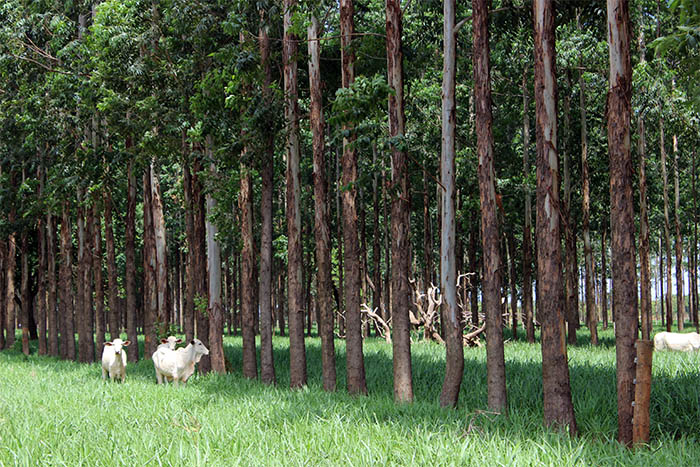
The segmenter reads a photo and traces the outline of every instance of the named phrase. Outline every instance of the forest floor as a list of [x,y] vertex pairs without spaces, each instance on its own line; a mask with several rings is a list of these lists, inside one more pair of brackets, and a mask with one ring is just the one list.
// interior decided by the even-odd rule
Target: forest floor
[[645,466],[700,466],[700,353],[656,352],[654,358],[651,405],[651,444],[632,451],[616,443],[615,351],[612,329],[600,331],[600,347],[590,348],[586,329],[579,330],[579,345],[568,348],[574,405],[580,434],[574,438],[542,428],[541,354],[539,345],[509,340],[505,347],[509,411],[508,417],[486,412],[486,366],[485,347],[465,349],[465,373],[457,410],[439,408],[438,401],[444,370],[444,348],[437,344],[418,341],[412,346],[415,404],[398,405],[393,402],[391,346],[378,339],[366,339],[364,347],[369,397],[350,397],[345,390],[344,341],[336,341],[339,391],[327,394],[322,390],[320,340],[314,337],[306,339],[309,386],[302,390],[289,390],[288,339],[278,336],[274,340],[278,386],[270,387],[241,377],[241,338],[225,337],[225,351],[234,370],[233,374],[193,377],[185,387],[156,386],[151,359],[128,364],[126,384],[102,382],[99,363],[88,365],[8,351],[0,352],[0,465],[138,466],[153,465],[460,465]]

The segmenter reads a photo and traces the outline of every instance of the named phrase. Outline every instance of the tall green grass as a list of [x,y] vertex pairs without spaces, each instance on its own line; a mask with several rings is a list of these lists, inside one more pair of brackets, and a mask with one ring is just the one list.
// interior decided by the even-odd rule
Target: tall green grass
[[542,426],[541,347],[510,340],[505,349],[509,405],[508,417],[489,413],[486,409],[486,361],[484,348],[465,349],[465,374],[457,410],[441,409],[437,402],[444,371],[444,349],[436,344],[417,341],[412,348],[416,403],[405,406],[393,403],[391,347],[382,341],[370,339],[364,345],[369,397],[350,397],[345,390],[344,343],[337,341],[339,391],[332,394],[322,392],[320,342],[317,338],[306,339],[310,386],[303,390],[289,391],[288,339],[274,338],[278,386],[271,387],[241,378],[241,338],[226,338],[225,351],[234,373],[193,378],[184,388],[156,386],[151,360],[128,364],[126,384],[102,382],[99,364],[85,365],[46,357],[26,356],[14,350],[0,352],[0,465],[390,465],[549,465],[562,466],[637,465],[700,466],[700,355],[659,351],[654,357],[651,414],[651,446],[631,451],[615,443],[616,430],[615,353],[612,330],[601,331],[601,345],[595,349],[588,345],[588,337],[582,329],[578,346],[568,348],[573,396],[580,436],[576,438],[546,430]]

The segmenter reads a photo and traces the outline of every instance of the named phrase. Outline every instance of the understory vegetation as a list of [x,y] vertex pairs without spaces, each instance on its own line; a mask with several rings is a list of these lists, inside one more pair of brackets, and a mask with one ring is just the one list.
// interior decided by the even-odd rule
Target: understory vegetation
[[[612,328],[600,331],[600,346],[589,346],[587,330],[580,330],[578,345],[568,347],[573,399],[580,435],[572,438],[542,427],[541,346],[510,340],[504,345],[509,402],[508,418],[485,411],[487,395],[485,347],[465,349],[465,371],[457,410],[439,408],[438,399],[444,371],[444,348],[436,343],[421,341],[411,347],[416,391],[414,404],[395,404],[393,399],[391,346],[375,338],[364,342],[369,397],[350,396],[344,389],[331,394],[322,390],[320,339],[306,338],[309,357],[309,384],[305,389],[289,391],[288,339],[274,337],[274,355],[279,383],[274,387],[241,377],[242,345],[240,337],[225,337],[225,354],[232,373],[193,377],[184,388],[156,385],[151,360],[128,364],[126,384],[102,382],[99,364],[82,364],[33,354],[25,357],[17,348],[0,353],[0,465],[490,465],[594,465],[693,466],[700,460],[698,353],[655,352],[651,402],[651,445],[633,450],[614,442],[617,430],[614,337]],[[344,341],[336,341],[339,387],[344,387],[345,371]]]

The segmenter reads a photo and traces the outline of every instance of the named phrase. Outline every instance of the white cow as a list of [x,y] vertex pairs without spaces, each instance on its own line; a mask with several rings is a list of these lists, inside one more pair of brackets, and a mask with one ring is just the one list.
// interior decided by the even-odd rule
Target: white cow
[[186,347],[175,350],[164,347],[157,349],[152,355],[158,384],[162,384],[166,381],[173,381],[176,387],[179,382],[186,383],[189,378],[194,372],[195,364],[200,360],[203,355],[208,355],[209,351],[203,343],[197,339],[193,339]]
[[695,332],[687,333],[679,333],[665,332],[666,331],[655,334],[654,339],[654,346],[655,350],[672,350],[683,351],[700,350],[700,334]]
[[108,373],[111,381],[119,377],[124,383],[126,375],[127,355],[124,347],[129,346],[131,342],[128,340],[123,342],[119,337],[110,342],[105,342],[104,345],[102,357],[102,379],[105,380]]
[[168,348],[172,350],[176,350],[176,345],[182,342],[182,339],[176,337],[171,335],[167,339],[163,338],[161,339],[161,343],[159,344],[157,348],[159,349],[164,348]]

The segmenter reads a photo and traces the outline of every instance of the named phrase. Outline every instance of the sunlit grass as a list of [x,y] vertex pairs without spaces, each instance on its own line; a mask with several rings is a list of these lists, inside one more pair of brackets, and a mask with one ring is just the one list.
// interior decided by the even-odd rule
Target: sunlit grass
[[278,384],[275,388],[241,378],[241,338],[226,338],[226,353],[235,373],[194,378],[184,388],[156,386],[151,359],[128,365],[126,384],[102,382],[99,364],[86,365],[33,356],[27,357],[13,350],[0,353],[0,465],[511,465],[587,466],[592,465],[700,465],[700,355],[659,351],[654,357],[651,412],[651,447],[632,451],[615,443],[616,432],[615,355],[612,330],[600,331],[602,346],[590,348],[585,330],[580,330],[580,345],[568,348],[574,402],[580,436],[574,439],[542,428],[541,347],[508,340],[505,352],[510,415],[501,417],[486,410],[486,361],[484,348],[466,349],[464,377],[458,410],[441,409],[437,402],[444,372],[444,349],[435,343],[416,342],[412,348],[416,403],[401,406],[393,403],[391,347],[381,340],[368,339],[364,345],[369,397],[350,397],[345,390],[344,342],[337,341],[339,391],[331,395],[322,391],[319,339],[306,339],[310,385],[305,390],[289,391],[287,338],[274,338]]

